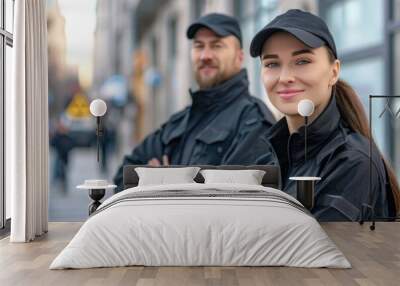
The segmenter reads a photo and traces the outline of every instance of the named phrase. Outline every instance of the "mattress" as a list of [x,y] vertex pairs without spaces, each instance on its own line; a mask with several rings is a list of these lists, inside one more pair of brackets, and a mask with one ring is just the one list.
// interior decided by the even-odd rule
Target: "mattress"
[[91,215],[71,241],[52,262],[50,269],[111,267],[137,265],[152,266],[276,266],[350,268],[350,263],[309,212],[294,198],[276,189],[254,185],[230,184],[206,184],[193,183],[187,184],[140,186],[125,190],[109,198]]

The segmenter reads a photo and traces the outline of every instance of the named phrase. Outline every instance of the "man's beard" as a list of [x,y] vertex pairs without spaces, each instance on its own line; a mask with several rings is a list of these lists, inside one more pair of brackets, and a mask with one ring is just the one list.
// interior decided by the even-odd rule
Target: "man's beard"
[[207,65],[203,65],[201,66],[195,70],[195,78],[198,85],[200,89],[205,89],[214,87],[218,85],[222,82],[224,81],[224,75],[220,70],[219,68],[215,66],[210,66],[217,69],[216,73],[212,75],[208,76],[202,76],[201,73],[201,68]]

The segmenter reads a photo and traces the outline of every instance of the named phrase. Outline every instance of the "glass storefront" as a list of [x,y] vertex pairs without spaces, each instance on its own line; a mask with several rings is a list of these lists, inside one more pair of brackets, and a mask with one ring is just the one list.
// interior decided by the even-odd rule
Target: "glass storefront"
[[393,18],[396,20],[400,20],[400,0],[394,0],[393,7]]
[[334,1],[331,5],[327,6],[324,15],[332,34],[334,35],[337,48],[340,54],[353,50],[381,44],[383,41],[384,30],[383,7],[383,0],[350,0],[348,1]]
[[[335,39],[340,59],[344,58],[342,65],[341,78],[351,84],[359,96],[364,105],[367,115],[369,111],[369,95],[380,95],[384,94],[386,89],[384,80],[387,73],[384,65],[383,54],[385,28],[384,15],[384,0],[343,0],[341,1],[331,1],[327,4],[320,0],[321,8],[321,15],[326,21]],[[374,98],[372,108],[373,113],[372,124],[374,137],[379,147],[385,155],[389,156],[390,142],[387,135],[388,134],[387,121],[384,116],[379,118],[380,113],[386,102],[383,100],[375,100]]]
[[[394,35],[394,56],[393,54],[394,69],[393,73],[394,93],[396,95],[400,95],[400,84],[399,80],[395,80],[400,77],[400,31]],[[400,176],[400,149],[395,146],[399,146],[400,138],[400,117],[397,117],[394,125],[393,132],[394,136],[393,137],[394,143],[395,148],[393,148],[394,152],[394,164],[399,178]],[[400,99],[394,99],[392,105],[392,110],[396,113],[400,108]],[[396,3],[400,3],[400,1],[396,1]]]
[[271,20],[276,16],[279,1],[274,1],[262,0],[260,1],[255,0],[251,1],[234,1],[235,7],[234,5],[235,16],[239,19],[241,26],[243,38],[243,50],[244,48],[246,58],[245,65],[249,74],[250,86],[250,92],[255,96],[265,100],[265,93],[260,80],[260,63],[259,59],[253,59],[249,54],[250,44],[253,36],[267,24]]
[[[369,111],[369,95],[380,95],[384,94],[384,67],[383,60],[380,56],[376,58],[369,58],[345,64],[342,65],[341,78],[351,85],[359,96],[365,108],[367,115]],[[380,99],[374,99],[372,103],[372,131],[376,142],[380,148],[381,151],[387,156],[389,155],[388,150],[387,141],[385,136],[386,132],[386,126],[385,122],[386,116],[379,117],[384,107],[386,102]]]

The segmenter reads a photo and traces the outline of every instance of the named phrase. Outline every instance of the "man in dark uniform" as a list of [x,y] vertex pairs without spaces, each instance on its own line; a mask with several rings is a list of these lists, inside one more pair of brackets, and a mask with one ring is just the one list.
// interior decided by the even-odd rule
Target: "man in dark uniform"
[[114,179],[118,192],[122,190],[122,170],[124,165],[133,164],[140,164],[159,165],[163,164],[184,165],[202,164],[219,165],[230,153],[234,152],[237,145],[246,135],[250,131],[260,124],[271,126],[275,120],[263,101],[249,95],[247,74],[246,70],[242,68],[244,53],[242,49],[242,39],[240,27],[236,19],[227,15],[212,13],[202,17],[188,27],[187,37],[193,40],[191,51],[191,57],[194,74],[199,90],[195,92],[190,91],[192,105],[175,114],[155,132],[146,137],[142,143],[134,149],[130,155],[125,157]]

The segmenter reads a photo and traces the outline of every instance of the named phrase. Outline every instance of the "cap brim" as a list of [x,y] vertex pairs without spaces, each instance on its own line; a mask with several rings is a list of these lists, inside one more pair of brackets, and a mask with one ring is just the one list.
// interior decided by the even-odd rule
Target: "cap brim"
[[196,36],[195,35],[200,28],[206,28],[211,30],[216,34],[219,36],[224,37],[230,35],[230,33],[225,30],[220,29],[219,27],[204,23],[198,22],[191,24],[187,30],[187,32],[186,34],[188,39],[192,39]]
[[252,57],[257,57],[261,55],[263,46],[266,40],[274,33],[280,31],[284,31],[289,33],[295,37],[306,45],[312,48],[317,48],[322,46],[326,43],[322,39],[309,32],[299,29],[295,28],[277,27],[271,27],[262,30],[256,34],[251,43],[250,48],[250,53]]

